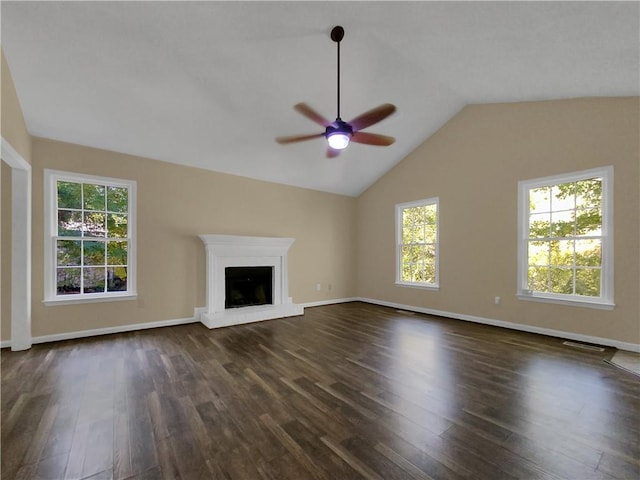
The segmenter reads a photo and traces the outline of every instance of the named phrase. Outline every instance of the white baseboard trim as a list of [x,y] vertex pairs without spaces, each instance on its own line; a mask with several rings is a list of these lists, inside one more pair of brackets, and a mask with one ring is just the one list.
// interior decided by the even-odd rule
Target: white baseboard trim
[[313,302],[309,302],[301,304],[304,308],[321,306],[335,304],[352,302],[356,301],[360,301],[360,297],[349,297],[351,298],[332,299]]
[[194,310],[194,317],[195,321],[202,321],[202,315],[206,313],[207,312],[207,308],[205,307],[195,307]]
[[[195,307],[193,317],[134,324],[88,330],[68,332],[41,336],[31,338],[32,344],[44,343],[74,339],[140,330],[146,329],[157,328],[200,322],[203,314],[207,311],[206,307]],[[307,307],[355,301],[359,300],[358,298],[336,299],[319,302],[313,302],[301,305]],[[11,340],[0,341],[0,348],[11,348]]]
[[[616,340],[520,324],[487,318],[408,305],[363,297],[349,297],[351,298],[333,299],[299,304],[305,308],[358,301],[404,310],[466,321],[555,337],[614,347],[623,350],[640,353],[640,345]],[[200,321],[200,314],[207,311],[205,307],[196,307],[194,311],[194,317],[126,325],[96,329],[71,332],[41,336],[32,338],[32,344],[44,343],[139,330],[195,323]],[[12,345],[10,340],[0,341],[0,348],[8,348]]]
[[32,344],[44,343],[96,336],[140,330],[187,324],[197,322],[196,318],[185,318],[151,322],[123,325],[114,327],[110,327],[88,330],[61,333],[36,337],[32,337]]
[[450,318],[477,323],[544,335],[595,344],[614,347],[623,350],[640,353],[640,344],[629,343],[606,338],[587,335],[521,324],[481,317],[407,305],[363,297],[359,297],[355,300],[369,303],[404,310]]

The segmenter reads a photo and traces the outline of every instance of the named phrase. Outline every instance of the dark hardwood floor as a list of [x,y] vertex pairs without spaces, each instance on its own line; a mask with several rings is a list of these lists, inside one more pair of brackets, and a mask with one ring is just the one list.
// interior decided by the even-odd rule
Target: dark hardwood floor
[[28,352],[2,351],[1,431],[2,479],[248,479],[252,480],[349,479],[638,479],[640,475],[640,385],[638,377],[604,363],[615,351],[587,352],[562,345],[562,340],[358,303],[309,308],[304,316],[213,330],[194,324],[33,346]]

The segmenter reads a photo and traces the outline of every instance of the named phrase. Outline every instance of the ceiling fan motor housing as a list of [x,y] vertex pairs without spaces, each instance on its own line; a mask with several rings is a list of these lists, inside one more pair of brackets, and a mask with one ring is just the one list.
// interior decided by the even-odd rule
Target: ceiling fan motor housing
[[353,134],[353,128],[346,122],[338,118],[338,119],[326,127],[325,132],[325,137],[327,138],[332,135],[336,133],[347,134],[350,138]]

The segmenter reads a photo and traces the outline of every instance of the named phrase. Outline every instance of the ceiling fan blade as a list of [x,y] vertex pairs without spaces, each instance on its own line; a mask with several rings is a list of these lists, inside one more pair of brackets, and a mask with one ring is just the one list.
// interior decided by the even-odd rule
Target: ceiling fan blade
[[328,148],[326,153],[326,157],[329,158],[334,158],[338,156],[340,154],[341,150],[334,149],[330,148]]
[[395,142],[395,138],[390,136],[383,135],[372,133],[363,132],[357,131],[352,136],[351,141],[357,143],[379,146],[389,146]]
[[303,115],[314,122],[325,127],[331,124],[331,122],[318,113],[305,103],[299,103],[294,106],[294,110]]
[[288,136],[278,137],[275,139],[277,143],[282,144],[288,144],[312,139],[322,137],[324,136],[324,133],[317,133],[319,134],[302,135]]
[[387,103],[379,106],[360,115],[348,122],[355,131],[361,130],[378,122],[384,119],[396,111],[396,106]]

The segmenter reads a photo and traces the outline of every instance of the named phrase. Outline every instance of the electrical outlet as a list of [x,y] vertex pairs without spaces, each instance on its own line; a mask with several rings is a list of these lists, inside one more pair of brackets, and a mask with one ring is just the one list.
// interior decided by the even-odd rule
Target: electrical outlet
[[321,285],[322,284],[318,283],[316,285],[316,291],[321,291]]
[[496,296],[494,300],[494,301],[496,305],[500,304],[501,298],[498,296]]

